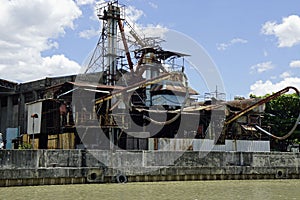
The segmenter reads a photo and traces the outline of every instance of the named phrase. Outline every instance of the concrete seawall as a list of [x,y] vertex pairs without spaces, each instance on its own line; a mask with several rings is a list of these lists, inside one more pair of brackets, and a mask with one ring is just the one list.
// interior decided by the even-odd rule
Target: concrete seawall
[[141,181],[160,181],[183,180],[214,180],[237,179],[265,179],[288,178],[300,178],[299,169],[300,153],[282,153],[276,152],[264,153],[242,152],[202,152],[188,151],[184,152],[156,151],[115,151],[117,152],[93,150],[0,150],[0,186],[34,185],[57,184],[94,183],[119,182],[128,181],[130,182]]

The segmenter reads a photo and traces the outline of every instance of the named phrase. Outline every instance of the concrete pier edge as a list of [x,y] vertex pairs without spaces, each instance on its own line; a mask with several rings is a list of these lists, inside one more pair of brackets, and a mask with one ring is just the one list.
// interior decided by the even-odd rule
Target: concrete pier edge
[[[19,186],[73,184],[98,183],[137,182],[170,181],[213,180],[240,180],[263,179],[300,179],[299,166],[300,153],[270,152],[202,152],[188,151],[184,152],[156,151],[118,151],[114,152],[99,150],[0,150],[0,186]],[[172,163],[166,166],[165,162],[169,157],[179,157]],[[110,160],[111,166],[104,164]]]

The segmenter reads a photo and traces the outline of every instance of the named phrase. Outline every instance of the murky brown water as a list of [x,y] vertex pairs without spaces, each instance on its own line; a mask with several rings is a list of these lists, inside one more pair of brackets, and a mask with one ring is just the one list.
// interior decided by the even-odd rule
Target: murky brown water
[[96,199],[127,200],[154,199],[168,199],[173,200],[178,199],[182,200],[219,199],[253,199],[257,200],[261,199],[265,200],[300,199],[300,180],[252,180],[244,181],[200,181],[178,182],[133,183],[119,184],[99,184],[77,185],[40,186],[30,187],[14,187],[0,188],[0,200],[22,200],[26,199],[37,200],[59,200]]

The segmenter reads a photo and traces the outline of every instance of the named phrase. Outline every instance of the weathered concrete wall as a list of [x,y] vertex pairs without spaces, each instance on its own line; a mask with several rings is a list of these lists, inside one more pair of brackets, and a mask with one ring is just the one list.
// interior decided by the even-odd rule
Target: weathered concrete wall
[[152,151],[119,151],[113,152],[109,151],[85,150],[0,150],[0,186],[21,185],[58,184],[80,183],[93,182],[111,182],[115,181],[115,177],[121,174],[125,175],[129,181],[152,181],[175,180],[197,180],[220,179],[242,179],[285,178],[299,178],[299,169],[300,153],[278,153],[274,152],[266,153],[224,152],[194,152],[190,151],[184,152]]

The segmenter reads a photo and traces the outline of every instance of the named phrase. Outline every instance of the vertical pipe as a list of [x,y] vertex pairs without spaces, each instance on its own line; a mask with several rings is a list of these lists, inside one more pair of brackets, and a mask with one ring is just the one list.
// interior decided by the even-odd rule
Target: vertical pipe
[[[109,4],[107,13],[108,19],[108,34],[107,32],[108,39],[107,43],[108,47],[108,62],[109,68],[107,84],[110,85],[115,85],[115,80],[117,69],[116,61],[117,51],[116,53],[117,47],[117,30],[118,22],[120,19],[120,8],[111,4]],[[114,136],[117,131],[114,127],[109,127],[110,151],[114,151]],[[112,117],[108,114],[111,112],[110,109],[112,105],[112,101],[111,99],[107,101],[106,108],[106,116],[110,126],[114,123]]]
[[109,68],[108,79],[108,85],[115,85],[115,80],[114,80],[116,73],[116,63],[115,58],[116,60],[117,39],[117,21],[120,17],[120,13],[119,8],[114,6],[110,4],[108,8],[107,15],[109,16],[108,19],[108,62]]

